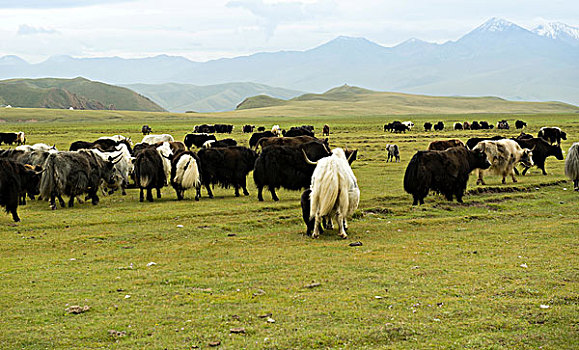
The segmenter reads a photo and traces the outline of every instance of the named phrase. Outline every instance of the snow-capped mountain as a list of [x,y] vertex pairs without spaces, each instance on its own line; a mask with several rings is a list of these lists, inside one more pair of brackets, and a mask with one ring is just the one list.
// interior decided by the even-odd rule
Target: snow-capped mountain
[[540,25],[534,29],[533,28],[533,33],[548,38],[555,40],[561,41],[573,45],[579,45],[579,28],[567,25],[563,23],[559,22],[553,22],[542,25]]

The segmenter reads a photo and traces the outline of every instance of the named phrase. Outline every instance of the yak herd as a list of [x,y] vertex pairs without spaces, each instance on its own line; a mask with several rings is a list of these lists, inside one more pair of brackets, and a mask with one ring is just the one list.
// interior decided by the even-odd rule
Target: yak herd
[[[313,238],[317,237],[324,227],[331,227],[333,219],[340,229],[340,236],[346,238],[346,218],[358,207],[359,189],[350,165],[356,158],[357,151],[338,148],[331,150],[327,139],[315,138],[313,126],[305,125],[282,131],[277,124],[269,131],[255,132],[250,139],[251,148],[240,146],[232,138],[217,140],[213,133],[231,133],[234,126],[223,124],[195,126],[196,133],[187,134],[183,142],[177,141],[169,134],[150,134],[151,128],[145,124],[142,129],[144,136],[140,143],[133,145],[131,140],[121,135],[100,138],[94,141],[74,141],[67,151],[60,151],[46,144],[24,145],[0,151],[0,203],[18,222],[17,206],[25,203],[27,197],[48,200],[52,209],[57,209],[57,202],[63,207],[90,200],[94,206],[99,203],[99,192],[108,193],[121,189],[123,196],[130,185],[140,189],[139,200],[153,202],[155,191],[158,199],[164,186],[173,186],[178,200],[183,200],[185,191],[195,189],[195,201],[200,199],[202,186],[206,189],[208,198],[213,198],[212,188],[217,185],[227,188],[233,187],[235,196],[248,195],[246,179],[251,171],[258,190],[258,200],[263,201],[263,188],[268,189],[274,201],[279,201],[276,189],[306,190],[313,197],[302,200],[302,208],[310,213],[304,220]],[[329,134],[329,125],[323,128],[325,136]],[[244,130],[253,130],[253,126],[245,125]],[[62,197],[68,197],[68,204]]]
[[[538,137],[522,132],[515,138],[509,139],[499,135],[486,138],[477,137],[468,139],[465,143],[457,139],[432,141],[426,151],[419,151],[413,156],[408,165],[404,177],[404,190],[413,196],[413,205],[424,204],[424,199],[431,190],[441,194],[451,201],[456,197],[457,201],[461,203],[470,173],[476,171],[478,179],[477,184],[485,184],[484,175],[493,173],[502,176],[502,183],[505,184],[507,177],[511,177],[513,182],[517,182],[516,176],[519,172],[516,167],[520,165],[524,176],[532,166],[537,166],[546,176],[545,163],[546,157],[553,156],[560,161],[564,159],[560,144],[562,140],[566,140],[566,133],[557,127],[542,127],[538,133]],[[566,175],[574,181],[574,189],[579,192],[578,143],[575,143],[568,152],[566,163]],[[497,129],[508,129],[509,125],[506,120],[502,120],[497,123]],[[525,128],[527,124],[518,119],[515,123],[517,129]],[[468,123],[468,128],[472,130],[472,125],[490,125],[486,122],[478,122]],[[468,122],[455,124],[455,129],[463,130]],[[394,145],[387,145],[388,159]],[[430,131],[432,123],[425,123],[425,130]]]
[[[255,125],[243,125],[243,133],[251,133],[248,147],[239,146],[233,138],[217,139],[213,133],[231,133],[234,126],[225,124],[195,126],[194,132],[186,135],[182,143],[168,134],[152,134],[149,125],[142,126],[143,140],[134,146],[129,138],[119,135],[100,138],[94,141],[74,141],[66,152],[45,144],[25,145],[24,133],[0,133],[0,140],[7,144],[20,144],[16,149],[0,150],[0,203],[18,222],[17,206],[26,203],[26,197],[48,200],[52,209],[57,209],[56,201],[65,206],[64,196],[68,196],[68,207],[90,200],[95,206],[99,201],[99,191],[110,194],[119,189],[124,196],[131,185],[140,190],[139,201],[153,201],[153,190],[160,199],[163,186],[173,186],[178,200],[183,200],[185,191],[195,190],[195,200],[199,201],[203,186],[209,198],[213,198],[212,188],[216,185],[226,188],[234,188],[234,196],[249,195],[245,178],[252,171],[259,201],[264,201],[263,190],[267,189],[274,201],[279,201],[276,189],[304,190],[301,197],[302,212],[308,235],[317,238],[324,228],[330,228],[336,223],[341,237],[347,238],[347,219],[358,206],[360,193],[351,165],[357,157],[357,150],[331,149],[327,138],[315,138],[313,126],[305,125],[293,127],[286,131],[275,124],[270,131],[260,126],[254,133]],[[422,204],[430,191],[438,192],[450,200],[462,201],[470,173],[476,171],[479,184],[484,184],[484,175],[492,173],[501,175],[504,184],[509,176],[515,182],[519,164],[523,175],[533,166],[537,166],[546,175],[545,160],[550,155],[562,160],[561,140],[566,140],[566,133],[556,127],[543,127],[537,137],[524,133],[513,139],[497,136],[489,138],[471,138],[464,143],[458,139],[432,141],[426,151],[418,151],[409,162],[404,175],[403,187],[413,198],[413,205]],[[564,172],[574,181],[575,190],[579,191],[579,143],[575,143],[569,150]],[[411,131],[415,123],[397,121],[384,125],[384,131],[402,132]],[[493,125],[485,121],[455,123],[454,129],[492,129]],[[396,144],[387,144],[388,161],[400,162],[400,151]],[[425,131],[444,129],[444,122],[423,124]],[[508,121],[502,120],[497,123],[497,129],[509,129]],[[515,121],[516,129],[526,127],[525,121]],[[330,135],[330,127],[324,124],[322,136]]]

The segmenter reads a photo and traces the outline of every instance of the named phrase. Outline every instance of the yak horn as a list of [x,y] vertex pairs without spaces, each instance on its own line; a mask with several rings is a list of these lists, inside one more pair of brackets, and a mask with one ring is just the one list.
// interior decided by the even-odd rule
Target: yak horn
[[309,164],[313,165],[317,165],[317,162],[312,162],[307,156],[306,152],[302,149],[302,152],[304,156],[305,161]]
[[114,164],[118,163],[122,159],[118,159],[122,156],[122,153],[117,154],[119,155],[112,157],[113,156],[109,156],[108,160]]
[[347,159],[348,163],[350,163],[350,160],[356,152],[356,150],[355,150],[351,152]]

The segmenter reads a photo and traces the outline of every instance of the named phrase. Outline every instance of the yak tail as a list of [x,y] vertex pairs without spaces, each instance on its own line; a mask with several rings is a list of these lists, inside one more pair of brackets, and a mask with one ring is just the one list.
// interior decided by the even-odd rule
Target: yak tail
[[566,176],[570,178],[571,180],[575,180],[579,179],[579,143],[574,143],[570,148],[567,154],[567,157],[565,163],[565,172]]
[[139,178],[139,184],[141,188],[146,188],[150,185],[151,179],[149,176],[142,174],[141,174]]
[[408,165],[405,172],[404,179],[404,190],[408,193],[412,194],[416,192],[417,188],[417,184],[419,183],[420,179],[419,169],[422,157],[422,153],[419,151],[413,156]]
[[44,200],[48,200],[51,196],[54,191],[58,188],[58,179],[57,170],[55,166],[55,159],[56,154],[49,154],[43,166],[44,172],[42,173],[41,180],[39,186],[40,195]]
[[315,218],[316,212],[323,216],[330,214],[335,205],[337,199],[340,193],[338,172],[337,165],[333,162],[329,162],[323,165],[327,165],[326,171],[322,171],[318,174],[314,170],[314,176],[317,175],[322,176],[318,178],[312,177],[312,192],[310,196],[311,200],[310,215],[310,219]]
[[178,160],[176,167],[177,167],[174,182],[179,183],[184,188],[190,188],[197,187],[200,183],[200,176],[198,167],[197,163],[195,159],[189,155],[184,155]]

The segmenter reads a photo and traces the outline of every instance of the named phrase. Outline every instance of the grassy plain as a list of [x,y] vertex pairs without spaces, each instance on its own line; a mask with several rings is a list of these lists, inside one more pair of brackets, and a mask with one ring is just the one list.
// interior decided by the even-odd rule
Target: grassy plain
[[[216,198],[195,202],[187,191],[185,200],[177,203],[174,191],[165,187],[162,200],[139,204],[137,190],[102,198],[98,207],[87,204],[51,211],[46,202],[32,201],[18,210],[23,221],[15,226],[7,214],[0,217],[0,348],[52,349],[59,348],[175,349],[208,348],[210,342],[219,341],[223,349],[393,349],[458,348],[481,349],[574,349],[579,342],[579,270],[578,266],[579,198],[563,175],[563,162],[549,157],[546,177],[536,169],[516,183],[501,184],[498,176],[488,177],[488,186],[476,186],[472,175],[464,206],[430,194],[422,207],[411,207],[411,198],[401,189],[404,170],[413,153],[436,139],[491,135],[497,132],[465,131],[422,132],[423,122],[444,120],[448,127],[453,121],[523,119],[530,125],[526,132],[535,134],[541,125],[558,125],[568,131],[569,140],[563,143],[564,151],[579,138],[578,113],[522,115],[491,114],[398,116],[370,109],[351,110],[343,106],[333,111],[305,109],[261,109],[209,115],[187,114],[12,109],[0,111],[0,131],[26,131],[29,143],[46,142],[66,150],[71,142],[120,133],[140,141],[140,125],[147,123],[157,132],[170,133],[180,140],[197,123],[230,122],[236,125],[232,137],[246,145],[249,135],[241,134],[241,124],[292,126],[308,123],[320,130],[325,122],[331,125],[330,145],[359,149],[360,157],[352,166],[361,190],[361,204],[350,225],[349,240],[340,240],[335,231],[326,232],[316,241],[304,236],[298,192],[279,191],[281,202],[275,202],[265,193],[265,202],[258,202],[250,173],[250,197],[234,198],[232,189],[215,189]],[[382,132],[383,123],[396,119],[413,120],[418,127],[410,133],[397,135]],[[401,149],[402,163],[386,163],[385,143],[397,143]],[[73,316],[64,310],[71,305],[90,305],[90,311]],[[230,329],[244,327],[245,334],[231,334]],[[123,336],[109,334],[110,330],[127,333]],[[518,132],[511,130],[502,134],[513,136]],[[348,246],[358,240],[363,246]]]

